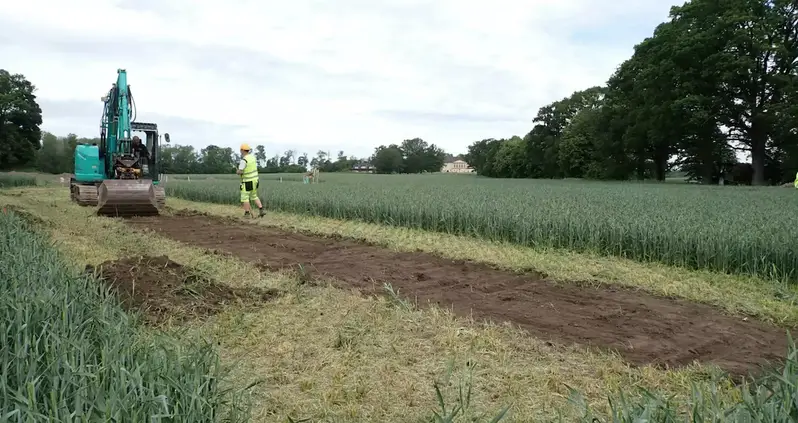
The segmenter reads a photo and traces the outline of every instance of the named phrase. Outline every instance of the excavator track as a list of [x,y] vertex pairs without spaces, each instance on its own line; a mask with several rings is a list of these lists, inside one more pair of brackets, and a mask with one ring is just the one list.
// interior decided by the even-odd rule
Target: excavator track
[[163,210],[164,206],[165,208],[166,196],[164,187],[157,185],[153,185],[153,188],[155,192],[155,196],[158,210]]
[[98,190],[96,185],[84,185],[71,183],[70,195],[71,199],[81,206],[96,206],[98,203]]
[[164,188],[153,184],[151,180],[113,180],[109,179],[103,181],[97,190],[97,202],[98,208],[97,215],[104,216],[124,217],[133,216],[147,216],[158,215],[165,204],[165,193]]

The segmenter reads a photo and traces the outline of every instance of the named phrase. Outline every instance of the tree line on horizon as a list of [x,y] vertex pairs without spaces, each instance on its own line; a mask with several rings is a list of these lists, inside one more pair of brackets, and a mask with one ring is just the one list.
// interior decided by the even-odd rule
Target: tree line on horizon
[[[288,150],[281,154],[268,157],[264,145],[257,145],[253,151],[261,173],[302,173],[313,167],[317,167],[321,172],[344,172],[352,170],[354,166],[362,164],[370,165],[378,173],[416,173],[440,170],[444,160],[456,158],[417,138],[404,141],[401,145],[379,146],[371,157],[363,159],[345,155],[344,151],[338,151],[337,157],[333,157],[327,152],[319,150],[311,159],[307,153],[297,154],[295,150]],[[169,145],[161,144],[158,156],[159,169],[161,173],[172,174],[220,174],[233,173],[241,156],[231,148],[212,145],[199,149],[189,145]],[[21,165],[14,166],[53,174],[72,173],[74,169],[74,152],[78,144],[99,144],[101,139],[80,137],[74,134],[61,137],[45,131],[41,133],[40,147]]]
[[[171,145],[161,144],[157,157],[159,172],[169,174],[217,174],[234,173],[240,155],[231,148],[212,145],[198,149],[190,145]],[[293,149],[267,159],[264,145],[257,145],[253,152],[258,162],[259,172],[264,173],[299,173],[307,171],[308,165],[317,166],[327,172],[345,171],[359,160],[344,155],[340,150],[336,161],[330,160],[328,153],[320,151],[310,160],[307,153],[297,155]],[[48,132],[42,132],[41,148],[36,152],[33,167],[38,171],[56,174],[74,172],[74,152],[78,144],[99,144],[99,138],[81,138],[72,133],[62,138]]]
[[[671,9],[668,21],[657,26],[652,35],[635,46],[633,55],[619,66],[604,86],[590,87],[540,108],[533,121],[535,126],[524,136],[476,141],[469,146],[466,160],[481,176],[506,178],[584,178],[610,180],[645,179],[664,180],[668,171],[679,169],[692,179],[702,183],[716,183],[721,179],[735,183],[762,185],[793,181],[798,170],[798,2],[785,0],[694,0]],[[750,155],[751,163],[738,163],[737,151]]]

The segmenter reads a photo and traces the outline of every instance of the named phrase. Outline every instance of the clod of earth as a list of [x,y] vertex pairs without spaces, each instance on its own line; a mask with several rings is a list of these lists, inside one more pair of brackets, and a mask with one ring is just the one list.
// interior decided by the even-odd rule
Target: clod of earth
[[194,318],[202,318],[219,313],[226,307],[235,306],[250,306],[268,301],[279,295],[278,291],[254,288],[250,289],[233,288],[207,279],[191,269],[173,261],[165,256],[141,256],[112,261],[107,261],[96,267],[86,266],[86,273],[96,274],[106,285],[112,287],[118,295],[123,308],[134,311],[140,311],[148,323],[157,324],[171,320],[182,321]]
[[665,365],[676,367],[698,361],[715,364],[736,375],[758,370],[759,366],[781,360],[787,349],[784,330],[750,319],[746,320],[726,315],[712,307],[616,287],[589,287],[572,284],[557,284],[534,272],[516,273],[477,263],[450,260],[423,253],[400,253],[350,240],[332,239],[288,232],[207,216],[186,213],[181,216],[129,219],[128,223],[136,227],[151,229],[163,236],[218,252],[230,253],[246,261],[272,269],[295,268],[298,264],[317,277],[330,278],[341,287],[358,289],[366,293],[382,293],[384,283],[388,283],[404,297],[453,309],[456,314],[488,320],[512,322],[542,340],[565,344],[573,343],[616,350],[631,363]]

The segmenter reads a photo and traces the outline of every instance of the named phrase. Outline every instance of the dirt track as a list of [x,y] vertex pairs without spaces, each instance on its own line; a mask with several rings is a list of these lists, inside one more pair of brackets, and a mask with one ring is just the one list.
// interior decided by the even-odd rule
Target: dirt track
[[564,344],[574,343],[615,349],[633,364],[651,363],[678,366],[697,360],[716,363],[731,373],[742,374],[753,371],[766,360],[779,360],[786,352],[785,331],[758,322],[727,316],[708,306],[654,296],[632,290],[555,285],[547,281],[542,275],[514,273],[475,263],[448,260],[424,253],[402,253],[349,240],[316,237],[249,225],[239,222],[206,216],[196,215],[130,219],[129,223],[137,227],[151,229],[169,238],[197,246],[232,254],[242,259],[273,269],[302,265],[316,276],[332,277],[340,287],[353,287],[367,293],[383,293],[383,283],[390,283],[403,296],[417,301],[421,305],[431,302],[475,318],[513,322],[541,339]]

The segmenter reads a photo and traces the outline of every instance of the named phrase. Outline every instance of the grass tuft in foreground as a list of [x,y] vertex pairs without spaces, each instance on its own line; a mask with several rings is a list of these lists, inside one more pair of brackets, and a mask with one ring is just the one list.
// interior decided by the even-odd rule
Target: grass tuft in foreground
[[785,363],[780,372],[774,371],[750,383],[742,384],[733,397],[738,400],[731,404],[722,400],[718,390],[701,391],[694,384],[691,397],[686,404],[680,404],[672,399],[641,388],[642,396],[632,400],[622,393],[618,393],[609,398],[610,416],[596,415],[587,405],[582,396],[575,390],[571,389],[570,403],[582,411],[582,422],[601,423],[607,422],[620,423],[652,422],[663,423],[682,423],[695,422],[718,423],[749,423],[760,422],[785,423],[798,421],[798,350],[792,338],[789,338],[789,350]]
[[[568,387],[570,394],[568,399],[571,406],[577,409],[580,423],[637,423],[641,422],[664,423],[752,423],[756,422],[787,423],[798,421],[798,350],[791,337],[788,356],[780,372],[774,371],[754,381],[743,383],[729,398],[728,393],[722,394],[720,386],[699,388],[695,383],[687,401],[669,398],[643,387],[638,388],[638,395],[630,396],[622,391],[616,392],[608,397],[608,413],[597,412],[590,407],[584,397],[578,390]],[[434,386],[438,406],[429,421],[434,423],[473,422],[499,422],[510,416],[508,406],[493,414],[482,413],[475,415],[472,411],[472,395],[473,389],[471,378],[475,364],[467,363],[467,376],[457,382],[456,395],[445,398],[439,388],[440,384],[447,385],[451,374],[451,367],[442,383],[436,382]],[[573,421],[566,420],[561,416],[557,422]]]
[[121,310],[114,296],[91,276],[76,274],[46,238],[32,230],[19,215],[0,212],[0,350],[0,414],[4,421],[105,421],[148,422],[157,421],[212,422],[224,417],[231,421],[244,421],[245,417],[235,392],[223,389],[220,384],[223,373],[213,345],[203,342],[180,341],[164,333],[144,333],[135,318]]
[[[579,391],[570,387],[569,404],[578,410],[579,421],[583,423],[638,423],[642,422],[663,423],[753,423],[757,422],[790,423],[798,421],[798,349],[791,337],[788,355],[780,372],[774,371],[754,381],[742,383],[732,395],[733,401],[729,401],[729,396],[722,394],[720,386],[700,389],[694,382],[691,395],[686,402],[664,397],[658,393],[639,386],[637,396],[632,397],[622,391],[614,393],[608,397],[608,414],[597,412],[592,409]],[[440,410],[433,413],[432,422],[486,421],[489,416],[492,423],[502,421],[507,415],[509,406],[494,415],[476,418],[468,413],[471,402],[472,387],[469,379],[459,383],[459,394],[447,405],[436,383],[435,388]],[[572,421],[560,417],[558,422]],[[469,370],[473,370],[473,365],[469,365]]]

